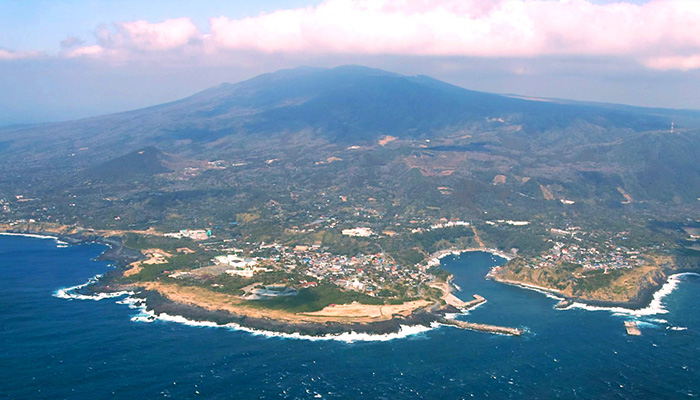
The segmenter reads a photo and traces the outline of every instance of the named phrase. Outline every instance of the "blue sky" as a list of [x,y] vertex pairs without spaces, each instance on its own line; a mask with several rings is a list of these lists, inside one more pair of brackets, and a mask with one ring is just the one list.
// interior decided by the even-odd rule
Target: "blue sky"
[[228,1],[126,0],[18,1],[0,0],[0,125],[65,120],[127,110],[174,100],[225,81],[234,82],[279,69],[307,65],[331,67],[346,64],[360,64],[406,74],[426,74],[473,90],[651,106],[700,109],[700,98],[694,89],[700,86],[700,0],[350,0]]

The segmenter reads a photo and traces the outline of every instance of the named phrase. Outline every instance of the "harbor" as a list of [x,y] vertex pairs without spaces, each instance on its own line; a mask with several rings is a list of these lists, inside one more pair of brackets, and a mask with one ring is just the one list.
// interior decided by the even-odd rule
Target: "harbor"
[[452,276],[445,282],[432,282],[429,286],[439,289],[443,292],[442,300],[447,304],[461,310],[469,310],[486,302],[485,298],[477,294],[473,294],[473,300],[465,301],[459,298],[452,293]]

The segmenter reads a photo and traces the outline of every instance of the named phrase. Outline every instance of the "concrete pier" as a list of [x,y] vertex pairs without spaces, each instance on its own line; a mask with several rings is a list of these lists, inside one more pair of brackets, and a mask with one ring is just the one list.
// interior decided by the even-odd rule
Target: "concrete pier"
[[473,308],[486,302],[485,298],[477,294],[473,294],[474,299],[468,302],[463,302],[463,306],[460,308],[466,309],[468,310]]
[[475,323],[463,321],[455,320],[441,319],[439,322],[446,325],[449,325],[464,329],[482,332],[515,336],[520,336],[523,332],[521,329],[491,325]]
[[633,336],[640,336],[641,332],[639,328],[635,322],[631,321],[625,321],[624,324],[626,330],[628,335]]

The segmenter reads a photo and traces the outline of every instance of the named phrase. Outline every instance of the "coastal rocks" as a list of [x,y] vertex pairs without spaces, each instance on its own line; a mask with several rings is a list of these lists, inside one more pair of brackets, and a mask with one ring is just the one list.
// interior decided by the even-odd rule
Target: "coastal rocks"
[[498,282],[521,287],[541,292],[558,299],[559,303],[554,307],[557,309],[567,309],[571,306],[577,303],[595,307],[632,309],[633,310],[645,308],[650,304],[656,292],[666,283],[668,276],[661,268],[655,268],[642,275],[638,279],[633,282],[633,288],[628,295],[623,296],[622,294],[614,293],[610,290],[599,290],[584,296],[579,296],[572,294],[570,290],[558,290],[547,287],[542,283],[539,285],[534,284],[529,281],[525,282],[515,279],[518,277],[509,276],[510,279],[504,279],[501,274],[492,272],[487,275],[487,279],[492,279]]
[[399,332],[402,326],[411,326],[420,325],[428,327],[442,316],[423,310],[419,310],[405,317],[395,316],[390,320],[367,323],[345,323],[331,322],[321,323],[293,322],[283,321],[266,318],[256,318],[243,315],[236,315],[227,311],[219,310],[215,311],[192,305],[175,302],[154,291],[144,291],[134,296],[144,299],[148,310],[157,315],[164,314],[181,316],[191,321],[209,321],[218,325],[235,324],[245,328],[289,334],[299,334],[309,336],[337,335],[350,332],[380,335]]
[[640,279],[638,285],[638,291],[636,296],[630,301],[637,309],[648,305],[651,301],[655,292],[664,285],[668,278],[667,274],[660,269],[651,271]]
[[574,304],[573,300],[569,299],[564,299],[560,301],[553,307],[556,309],[565,309],[573,305]]
[[122,239],[118,237],[107,237],[98,239],[98,242],[105,244],[109,246],[96,260],[113,261],[120,268],[124,268],[131,263],[142,260],[144,257],[141,251],[123,246]]

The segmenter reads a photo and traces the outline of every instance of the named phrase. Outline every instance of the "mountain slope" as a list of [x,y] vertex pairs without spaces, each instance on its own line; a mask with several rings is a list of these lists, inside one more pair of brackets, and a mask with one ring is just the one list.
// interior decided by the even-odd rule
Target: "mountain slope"
[[39,152],[50,155],[52,150],[74,151],[81,147],[91,147],[93,151],[114,149],[116,145],[131,150],[153,145],[171,150],[184,140],[206,143],[234,134],[273,134],[310,130],[331,141],[351,142],[376,139],[384,135],[427,138],[468,128],[483,126],[486,119],[502,119],[512,124],[521,125],[523,132],[533,135],[555,128],[561,129],[582,121],[595,125],[639,131],[667,129],[676,110],[654,110],[647,112],[643,109],[527,100],[466,90],[424,76],[410,77],[362,67],[341,67],[332,69],[301,68],[263,75],[237,84],[223,84],[178,101],[135,111],[70,122],[5,129],[1,131],[3,153],[12,154],[13,150]]
[[[180,180],[178,186],[195,186],[199,191],[219,187],[226,191],[241,180],[273,173],[279,185],[292,179],[323,191],[322,182],[361,185],[383,182],[398,193],[409,193],[402,183],[411,182],[414,188],[428,183],[448,188],[429,193],[435,203],[449,192],[456,204],[475,204],[474,188],[488,192],[483,196],[512,204],[511,196],[521,194],[545,201],[571,199],[618,206],[628,195],[635,201],[695,202],[700,195],[700,171],[695,155],[700,153],[700,112],[643,108],[553,100],[537,100],[470,91],[424,76],[406,76],[364,67],[348,66],[330,69],[302,68],[278,71],[235,84],[222,84],[178,101],[134,111],[70,122],[0,129],[0,166],[5,172],[0,178],[0,188],[21,188],[29,181],[37,188],[68,186],[85,179],[106,184],[138,175],[145,191],[150,178],[154,191],[160,174],[170,172]],[[207,167],[198,172],[186,174],[167,163],[162,152],[190,161],[182,163],[196,169],[210,161],[223,160],[223,165],[248,165],[235,170],[249,173],[244,179],[235,174],[220,178],[216,167]],[[312,168],[328,168],[315,182],[307,177],[316,175]],[[150,158],[136,157],[141,149],[149,149]],[[674,135],[669,133],[672,120],[677,123]],[[357,153],[346,153],[346,148],[358,148]],[[399,175],[410,178],[405,182],[397,182]],[[395,142],[378,141],[390,135]],[[124,173],[112,172],[128,166]]]

